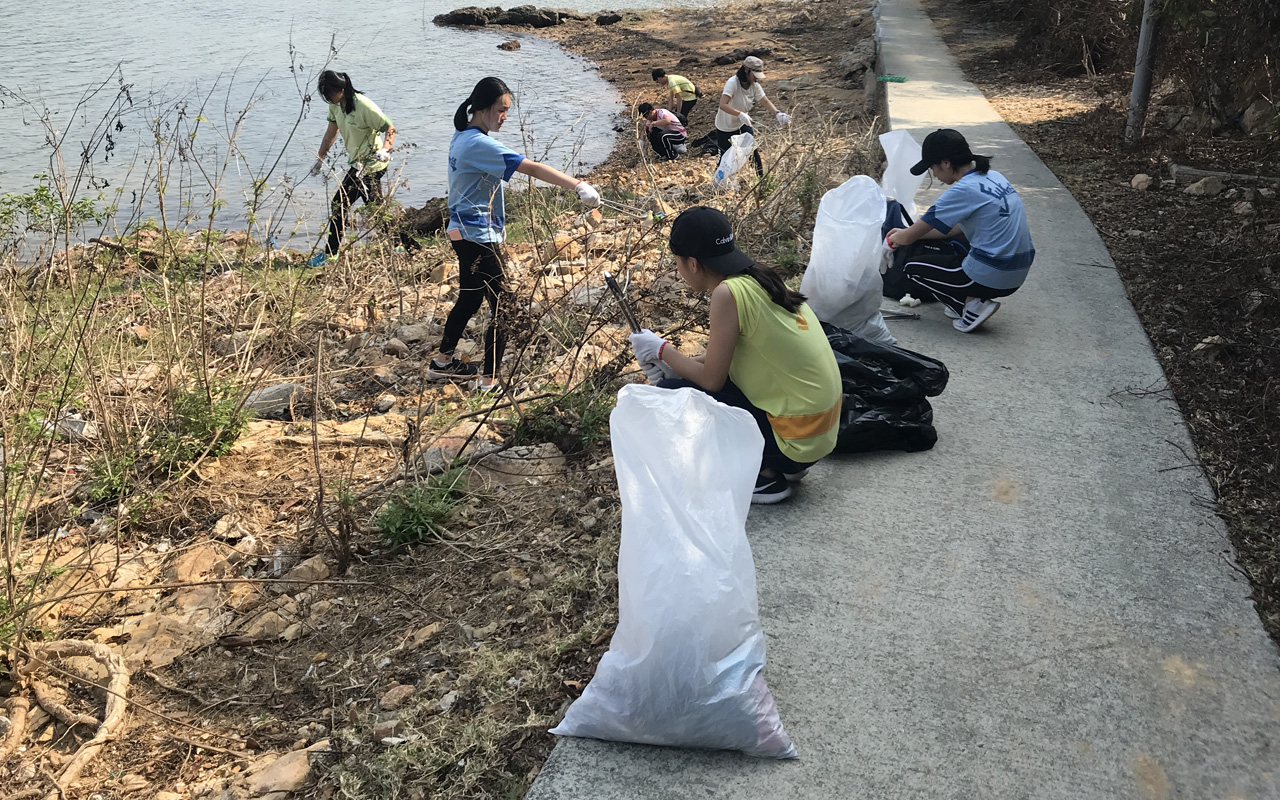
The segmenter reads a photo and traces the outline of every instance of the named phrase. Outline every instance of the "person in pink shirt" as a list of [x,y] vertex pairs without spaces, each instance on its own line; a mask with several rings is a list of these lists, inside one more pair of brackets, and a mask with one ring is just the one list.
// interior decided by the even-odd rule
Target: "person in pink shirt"
[[648,140],[660,160],[675,160],[679,154],[686,152],[687,131],[674,112],[663,108],[655,108],[651,103],[641,103],[637,110],[644,124]]

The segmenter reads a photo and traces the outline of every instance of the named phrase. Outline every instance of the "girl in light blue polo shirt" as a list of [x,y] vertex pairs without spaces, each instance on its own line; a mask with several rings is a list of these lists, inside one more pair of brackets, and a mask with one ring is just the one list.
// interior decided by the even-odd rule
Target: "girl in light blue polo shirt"
[[921,297],[940,300],[955,329],[965,333],[975,330],[994,314],[1001,304],[995,299],[1013,294],[1024,283],[1035,254],[1022,201],[1009,181],[990,167],[990,157],[972,154],[965,137],[953,129],[939,129],[927,136],[922,147],[922,159],[909,170],[917,176],[930,169],[934,177],[950,186],[921,218],[906,229],[896,228],[887,235],[886,244],[892,248],[910,244],[922,238],[954,238],[962,234],[969,240],[970,250],[960,263],[939,264],[912,260],[903,265],[904,274],[917,287]]
[[485,392],[495,389],[505,346],[503,305],[510,301],[510,293],[504,284],[504,258],[499,244],[504,240],[505,208],[502,184],[518,172],[576,192],[583,204],[593,209],[601,203],[599,194],[593,186],[544,164],[533,162],[490,136],[501,129],[513,101],[507,84],[495,77],[487,77],[478,82],[467,99],[458,107],[454,118],[455,132],[449,148],[448,236],[459,260],[460,294],[446,321],[439,351],[429,364],[427,375],[433,379],[468,378],[478,374],[475,365],[454,360],[452,355],[470,319],[487,298],[493,318],[484,335],[484,367],[479,387]]

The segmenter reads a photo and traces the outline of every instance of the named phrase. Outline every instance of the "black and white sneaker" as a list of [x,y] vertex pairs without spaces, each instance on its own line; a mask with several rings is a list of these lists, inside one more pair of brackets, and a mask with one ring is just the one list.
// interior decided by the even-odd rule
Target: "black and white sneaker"
[[799,482],[805,478],[809,471],[808,467],[793,473],[784,473],[783,476],[787,483],[792,483]]
[[783,501],[792,495],[792,488],[784,478],[780,477],[767,478],[761,475],[757,479],[751,500],[752,504],[773,504]]
[[432,380],[467,379],[476,377],[479,371],[476,365],[453,359],[444,365],[433,358],[429,362],[426,376]]

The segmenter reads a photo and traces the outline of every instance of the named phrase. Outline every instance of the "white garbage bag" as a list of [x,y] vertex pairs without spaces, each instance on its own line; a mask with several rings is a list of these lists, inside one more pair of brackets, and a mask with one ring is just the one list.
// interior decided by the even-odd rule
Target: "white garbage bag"
[[913,221],[918,219],[917,207],[914,199],[926,175],[912,176],[909,169],[921,160],[921,147],[906,130],[893,130],[878,136],[885,154],[887,165],[881,180],[881,187],[886,198],[892,198],[899,201]]
[[800,292],[807,296],[809,305],[820,320],[848,330],[865,339],[888,345],[896,343],[885,324],[880,308],[883,285],[880,268],[884,246],[880,234],[886,211],[885,196],[874,180],[861,174],[823,195],[818,208],[809,263],[800,283]]
[[713,185],[718,189],[731,188],[736,185],[736,175],[749,159],[754,149],[754,136],[750,133],[741,133],[730,138],[730,148],[722,154],[713,176]]
[[737,750],[758,756],[792,759],[796,754],[761,672],[765,663],[765,642],[758,616],[755,569],[744,527],[763,449],[761,432],[747,411],[720,404],[702,392],[689,388],[673,390],[634,384],[623,387],[610,420],[613,452],[622,505],[622,532],[618,566],[620,622],[591,682],[551,733],[654,745]]

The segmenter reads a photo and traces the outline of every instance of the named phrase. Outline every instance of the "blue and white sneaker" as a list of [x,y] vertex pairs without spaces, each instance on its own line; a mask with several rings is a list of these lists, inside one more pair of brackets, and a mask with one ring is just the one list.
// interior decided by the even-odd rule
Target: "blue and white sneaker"
[[318,267],[323,266],[331,261],[336,261],[336,257],[323,252],[318,252],[305,262],[307,267]]

